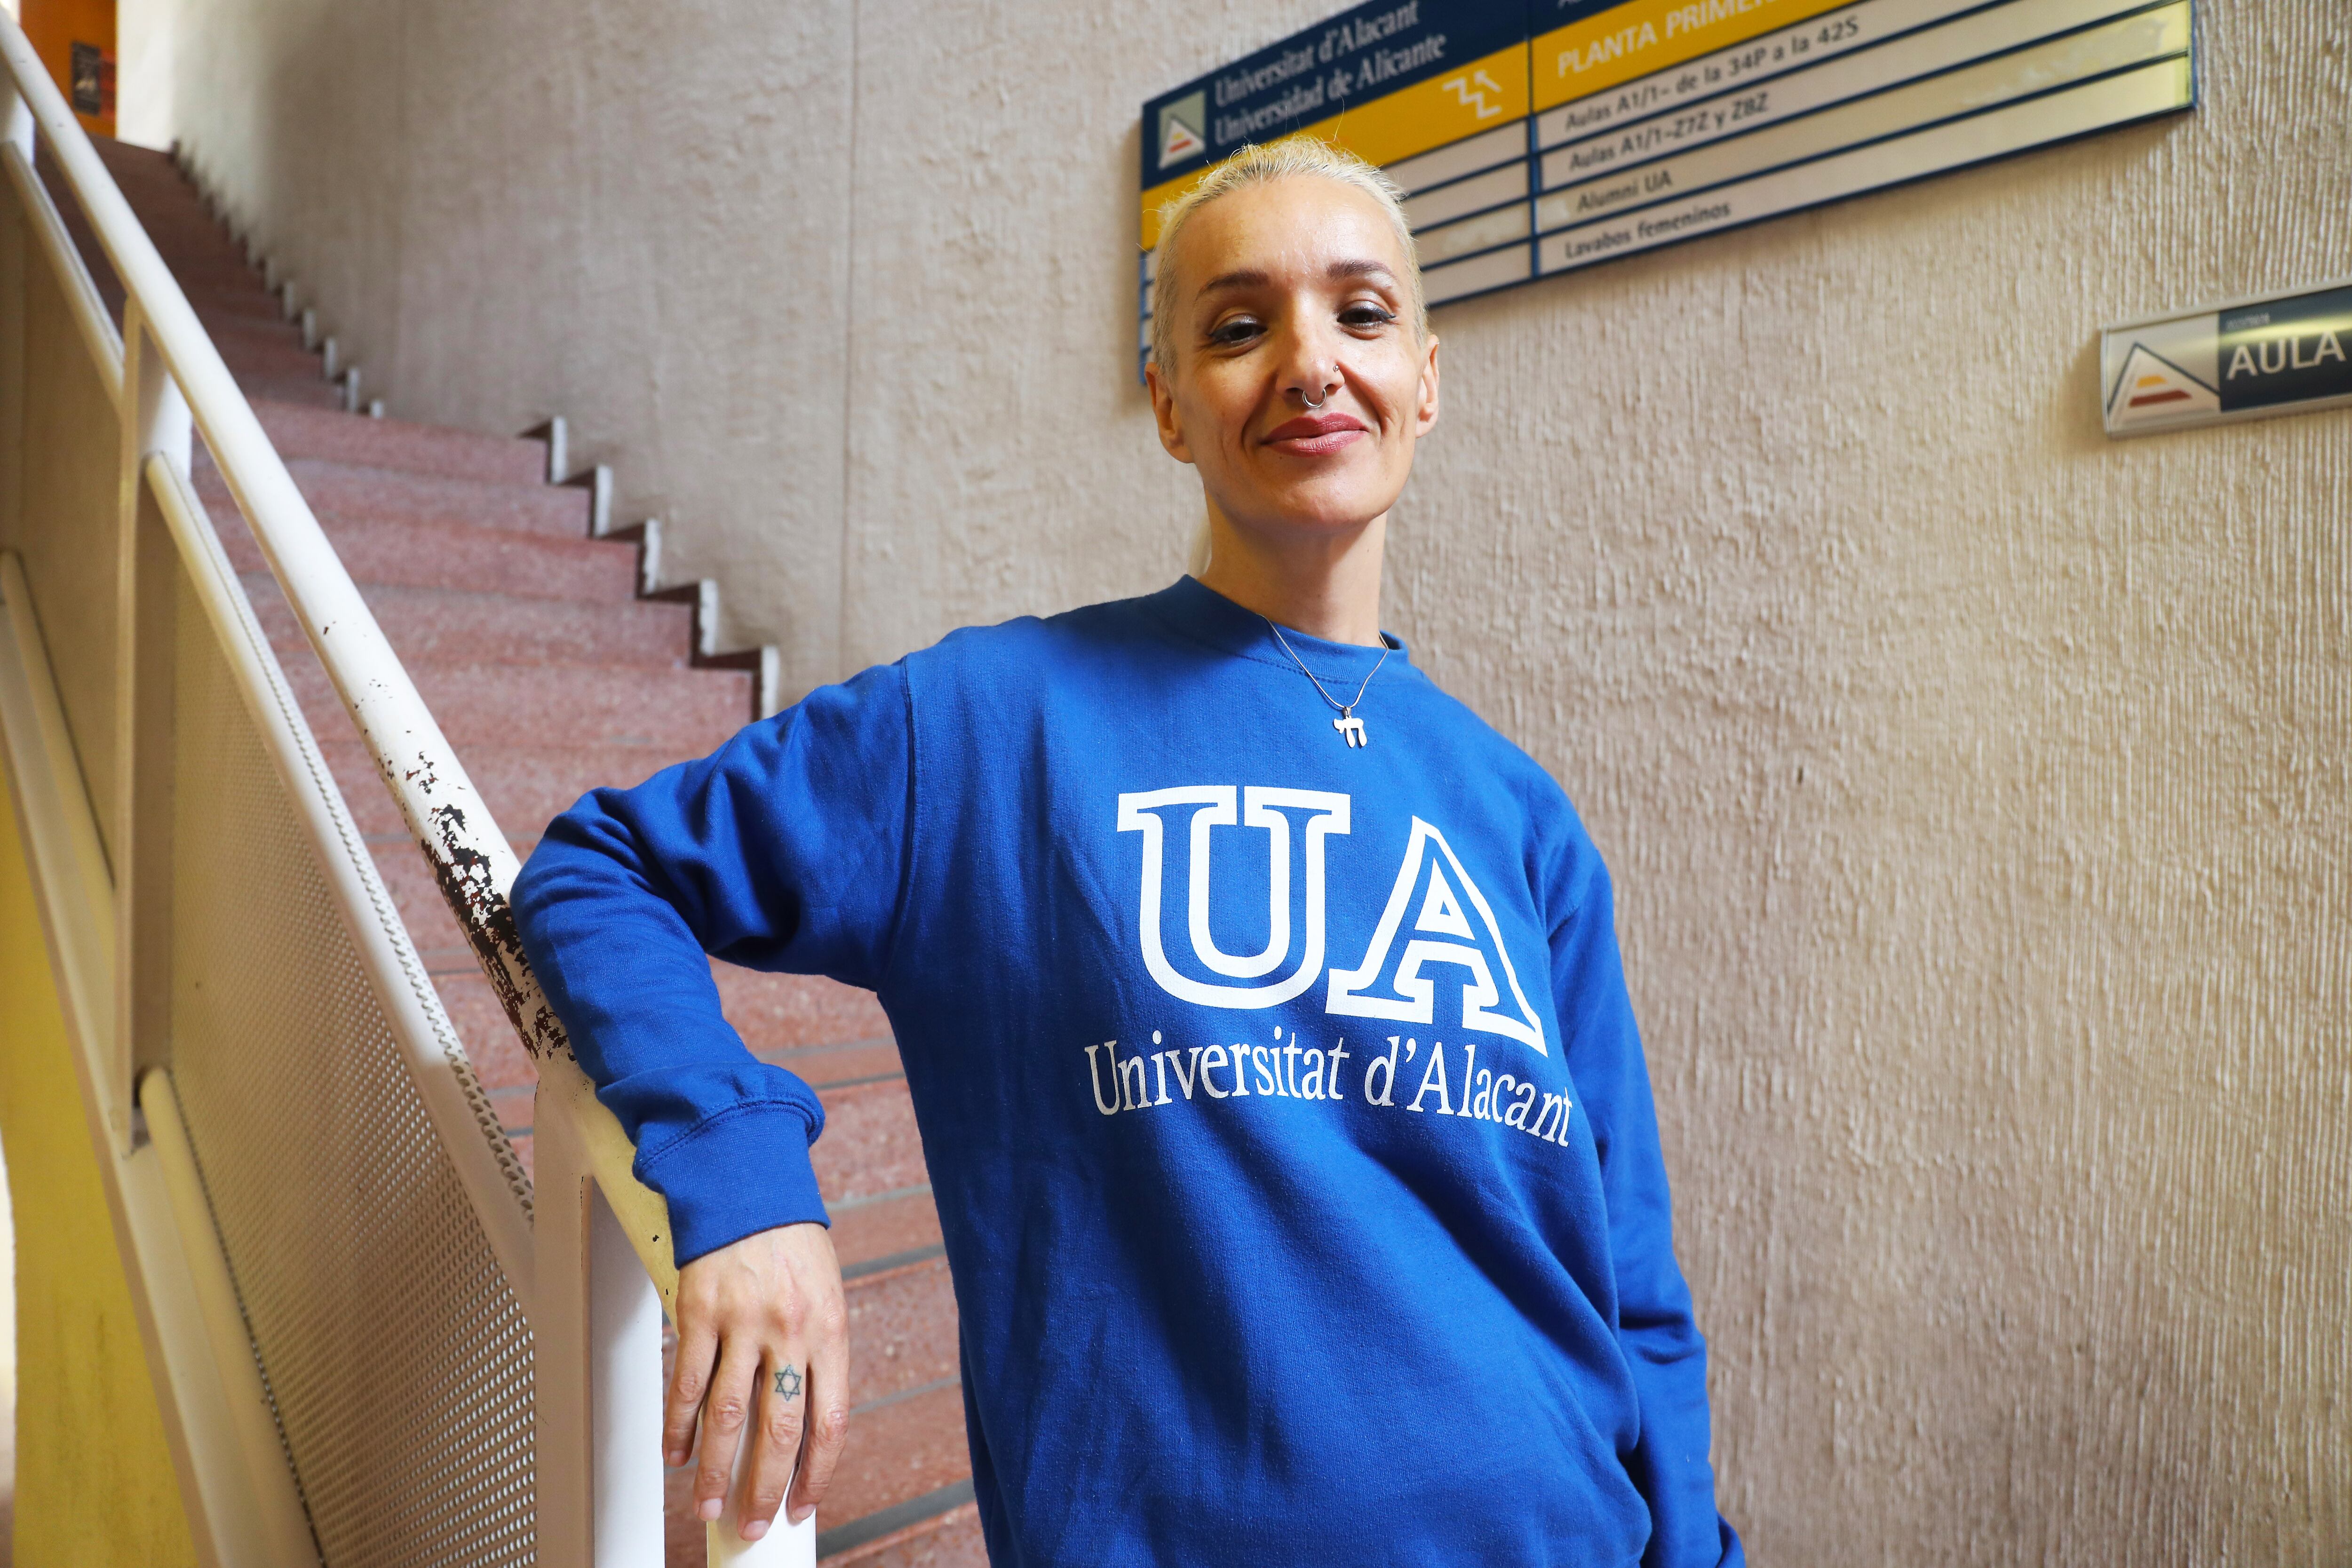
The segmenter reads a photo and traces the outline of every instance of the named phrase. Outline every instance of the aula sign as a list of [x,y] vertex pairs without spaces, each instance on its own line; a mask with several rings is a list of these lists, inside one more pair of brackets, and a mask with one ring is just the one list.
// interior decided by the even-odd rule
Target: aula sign
[[2124,437],[2270,416],[2299,413],[2352,404],[2352,279],[2293,294],[2239,300],[2108,328],[2102,334],[2103,419],[2109,437]]

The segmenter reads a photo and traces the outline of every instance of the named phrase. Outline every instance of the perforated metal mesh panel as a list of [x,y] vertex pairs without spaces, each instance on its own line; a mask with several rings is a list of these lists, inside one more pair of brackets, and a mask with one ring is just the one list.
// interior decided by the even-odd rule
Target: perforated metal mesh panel
[[12,184],[0,182],[0,210],[23,262],[23,289],[17,298],[0,301],[0,313],[22,309],[21,472],[8,477],[15,496],[0,500],[0,546],[21,552],[38,622],[101,838],[112,853],[115,776],[116,561],[111,543],[117,523],[120,424],[110,395]]
[[329,1566],[523,1563],[533,1560],[531,1351],[528,1326],[435,1134],[290,802],[185,582],[179,614],[174,857],[173,1077],[232,1274],[323,1559]]

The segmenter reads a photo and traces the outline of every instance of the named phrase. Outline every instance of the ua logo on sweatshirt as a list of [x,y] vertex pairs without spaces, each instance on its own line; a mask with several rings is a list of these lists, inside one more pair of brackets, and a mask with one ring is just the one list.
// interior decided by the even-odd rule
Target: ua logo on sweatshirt
[[[1219,1008],[1262,1009],[1290,1002],[1325,978],[1328,837],[1350,832],[1350,797],[1342,794],[1261,786],[1199,785],[1118,795],[1118,830],[1143,836],[1139,931],[1145,966],[1161,989],[1185,1002]],[[1416,816],[1386,905],[1357,965],[1328,970],[1324,1006],[1328,1014],[1429,1024],[1435,1020],[1439,976],[1460,988],[1462,1027],[1505,1036],[1548,1055],[1539,1018],[1528,1003],[1488,901],[1437,828]],[[1265,948],[1255,952],[1227,953],[1211,931],[1211,828],[1238,825],[1266,833],[1268,916]],[[1173,839],[1185,869],[1185,929],[1192,962],[1182,973],[1170,958],[1171,935],[1164,928],[1164,879]],[[1297,931],[1293,930],[1293,874],[1304,880]]]
[[[1220,951],[1210,931],[1210,829],[1236,823],[1234,785],[1206,785],[1122,794],[1118,797],[1118,830],[1144,835],[1139,930],[1142,955],[1154,980],[1171,994],[1200,1005],[1254,1009],[1277,1005],[1299,995],[1318,979],[1325,952],[1325,842],[1328,834],[1349,832],[1349,798],[1345,795],[1253,785],[1241,793],[1247,826],[1269,834],[1269,920],[1267,946],[1257,954],[1230,955]],[[1181,828],[1189,821],[1188,933],[1195,960],[1224,981],[1204,983],[1179,973],[1167,957],[1161,927],[1163,840],[1171,818]],[[1291,924],[1292,840],[1304,826],[1304,929],[1294,944]],[[1297,964],[1281,978],[1257,984],[1259,978],[1280,971],[1295,944],[1303,950]]]
[[[1353,970],[1331,970],[1326,1005],[1327,1013],[1428,1024],[1433,1022],[1436,983],[1423,973],[1427,966],[1451,966],[1462,972],[1462,1026],[1503,1035],[1548,1055],[1538,1016],[1528,1003],[1490,905],[1438,830],[1416,816],[1402,866],[1362,962]],[[1509,994],[1505,997],[1496,985],[1497,971]]]

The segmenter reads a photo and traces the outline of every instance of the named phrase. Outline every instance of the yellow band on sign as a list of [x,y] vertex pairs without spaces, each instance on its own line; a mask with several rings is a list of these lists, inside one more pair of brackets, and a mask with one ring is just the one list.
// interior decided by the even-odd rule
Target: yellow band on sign
[[1628,3],[1538,37],[1533,46],[1534,106],[1538,113],[1850,4],[1852,0],[1632,0]]
[[1528,46],[1518,43],[1454,71],[1369,101],[1314,128],[1310,132],[1351,151],[1376,165],[1394,164],[1528,114]]
[[[1370,100],[1275,141],[1305,136],[1339,145],[1378,165],[1391,164],[1525,117],[1529,112],[1528,46],[1518,43],[1460,68]],[[1140,246],[1148,251],[1158,246],[1160,208],[1202,182],[1215,164],[1143,192],[1140,218]]]
[[1217,165],[1212,164],[1144,192],[1141,197],[1139,234],[1141,249],[1148,252],[1159,245],[1161,211],[1167,205],[1201,184]]

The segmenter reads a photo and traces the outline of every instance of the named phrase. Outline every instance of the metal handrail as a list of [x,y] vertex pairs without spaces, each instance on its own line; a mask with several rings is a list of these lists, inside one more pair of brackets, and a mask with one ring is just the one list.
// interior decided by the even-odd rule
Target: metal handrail
[[[151,340],[272,571],[541,1076],[541,1101],[570,1118],[595,1180],[666,1305],[675,1309],[676,1281],[666,1204],[632,1175],[633,1148],[574,1060],[570,1043],[521,951],[507,897],[520,865],[172,274],[14,20],[0,17],[0,59],[17,90],[0,147],[12,180],[30,181],[36,125],[121,284],[142,334]],[[467,1157],[466,1143],[444,1128],[444,1142],[492,1247],[527,1311],[534,1297],[530,1215],[488,1159]],[[139,387],[118,358],[110,387],[128,421]]]

